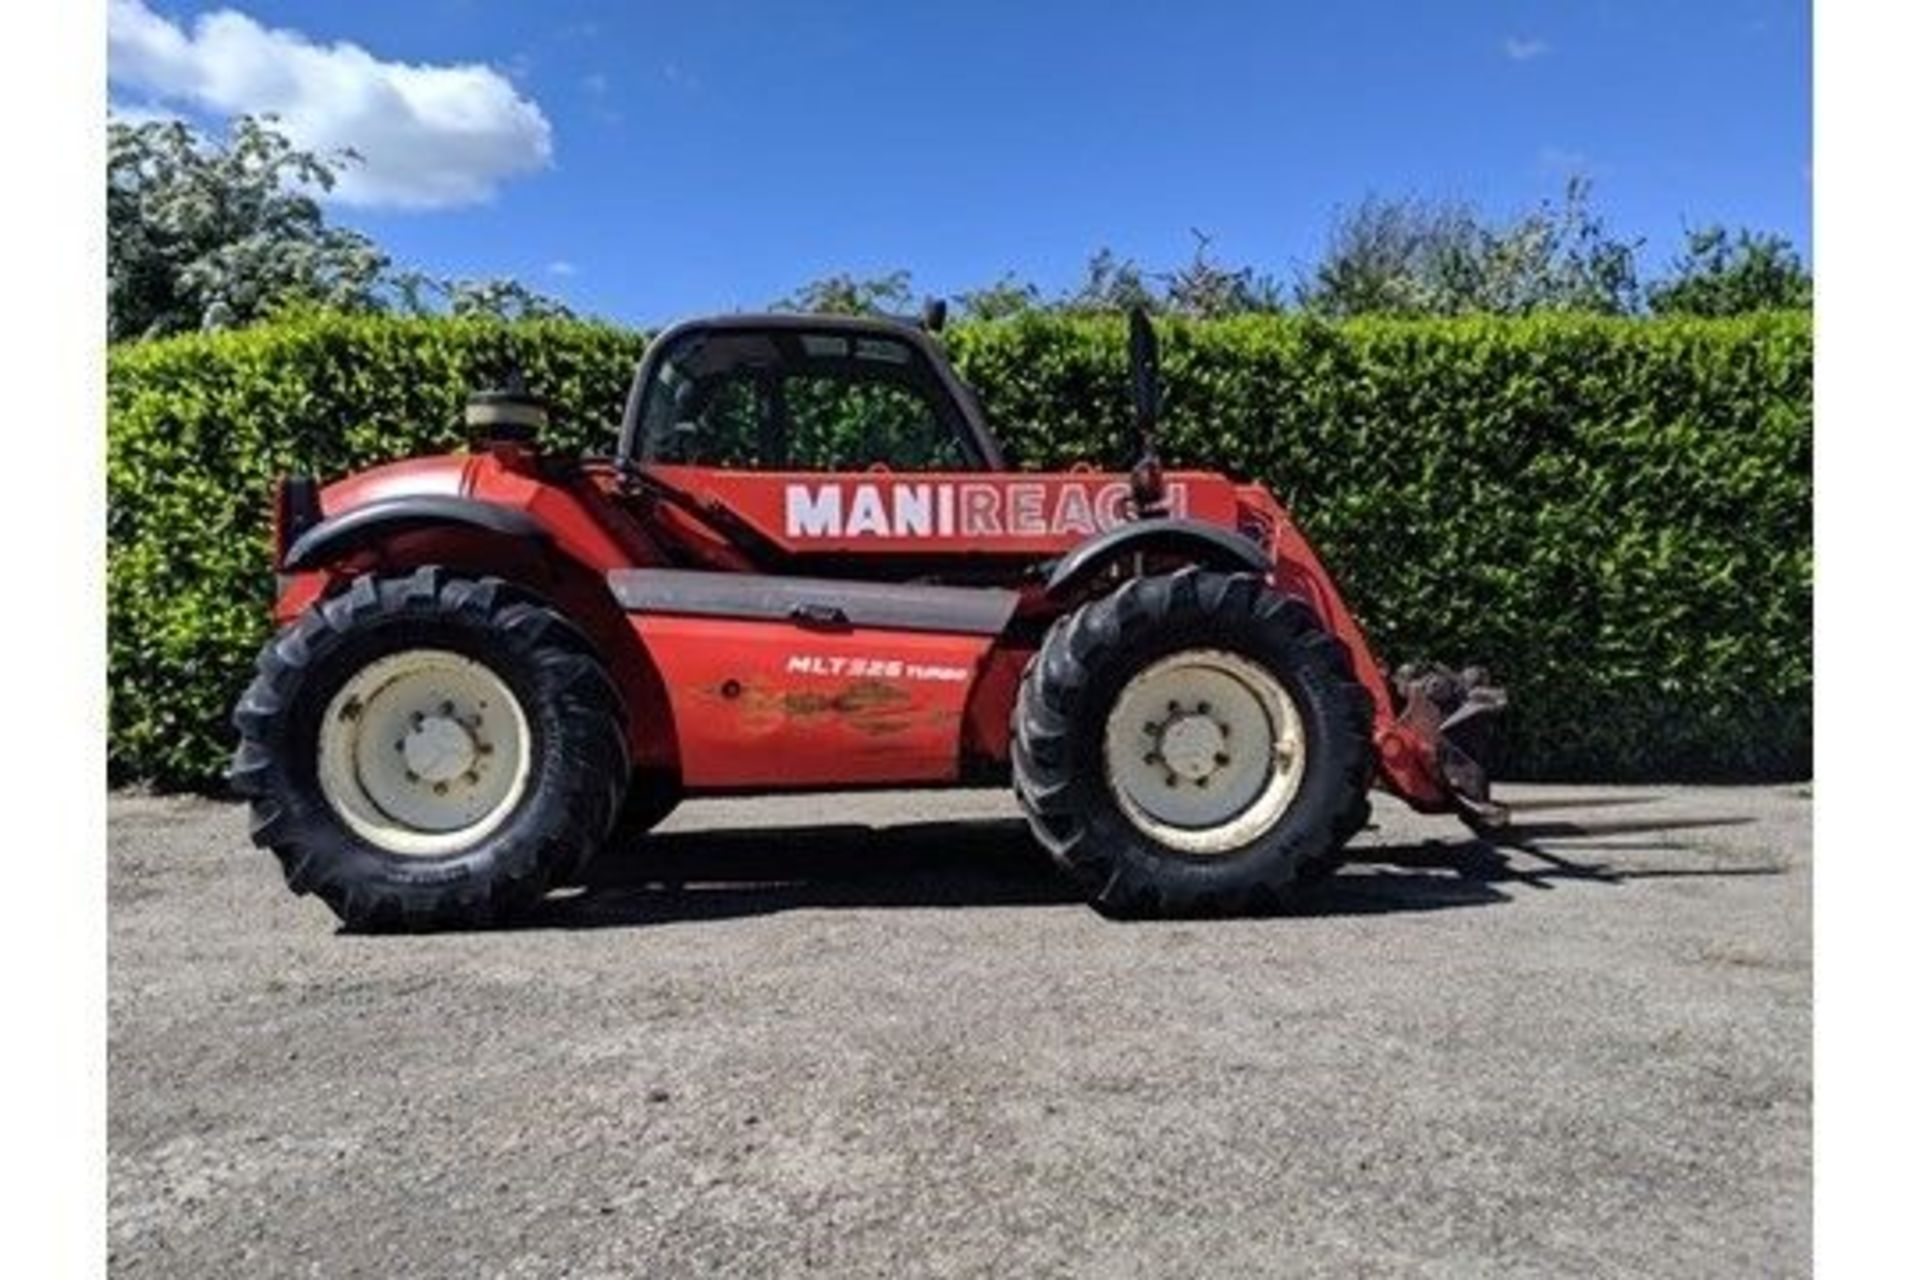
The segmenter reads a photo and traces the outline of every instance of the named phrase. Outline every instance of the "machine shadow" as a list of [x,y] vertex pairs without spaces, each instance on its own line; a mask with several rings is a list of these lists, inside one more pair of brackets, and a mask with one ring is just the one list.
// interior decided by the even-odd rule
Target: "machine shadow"
[[[1017,818],[913,823],[879,828],[849,824],[663,833],[602,853],[579,885],[551,896],[510,923],[511,928],[594,929],[741,918],[803,908],[1078,906],[1082,899],[1056,870]],[[1510,885],[1549,890],[1558,880],[1610,884],[1644,876],[1755,874],[1773,868],[1685,868],[1623,872],[1545,852],[1532,843],[1536,838],[1657,832],[1660,823],[1518,825],[1490,840],[1476,837],[1354,846],[1341,873],[1290,905],[1282,917],[1373,915],[1495,905],[1511,901]],[[1695,819],[1670,824],[1679,828],[1721,824]],[[1676,849],[1684,846],[1650,842],[1632,848]],[[1516,865],[1515,852],[1543,865]]]

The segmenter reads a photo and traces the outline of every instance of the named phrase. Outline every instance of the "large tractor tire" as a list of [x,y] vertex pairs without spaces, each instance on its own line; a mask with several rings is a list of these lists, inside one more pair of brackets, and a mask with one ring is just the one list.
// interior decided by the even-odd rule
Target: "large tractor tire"
[[[637,768],[632,773],[610,830],[596,852],[595,862],[603,866],[614,860],[642,857],[651,851],[646,836],[676,810],[684,797],[677,777],[669,771]],[[556,887],[588,883],[587,866],[583,863],[570,870],[565,877],[555,882]]]
[[269,642],[233,717],[242,739],[229,774],[234,789],[252,801],[252,840],[277,855],[291,889],[320,896],[351,930],[484,926],[582,870],[611,827],[629,776],[619,696],[588,642],[567,620],[532,596],[498,580],[461,578],[429,566],[404,577],[364,577],[306,612]]
[[1362,824],[1373,767],[1371,698],[1354,679],[1347,654],[1302,600],[1274,593],[1253,575],[1189,570],[1135,579],[1064,618],[1051,630],[1024,676],[1014,714],[1014,787],[1036,837],[1101,911],[1118,916],[1252,914],[1278,909],[1302,884],[1331,874],[1341,846]]
[[684,796],[678,778],[667,770],[635,769],[602,852],[611,856],[637,851],[646,835],[663,822],[677,809]]

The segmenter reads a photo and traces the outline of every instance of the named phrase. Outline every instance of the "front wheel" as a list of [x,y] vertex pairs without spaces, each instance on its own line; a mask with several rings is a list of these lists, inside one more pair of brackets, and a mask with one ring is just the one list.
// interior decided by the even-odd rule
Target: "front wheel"
[[254,842],[275,852],[294,891],[316,893],[352,929],[483,924],[534,899],[583,866],[607,834],[628,772],[618,695],[588,643],[573,626],[543,603],[495,579],[464,579],[425,567],[405,577],[357,579],[346,591],[311,608],[270,642],[233,717],[242,739],[229,775],[235,790],[252,801]]
[[1276,908],[1319,869],[1333,865],[1362,808],[1372,776],[1371,699],[1353,677],[1347,655],[1303,601],[1271,592],[1252,574],[1218,574],[1191,568],[1169,575],[1135,579],[1056,623],[1026,673],[1016,705],[1013,760],[1016,793],[1040,842],[1103,911],[1118,915],[1244,914]]

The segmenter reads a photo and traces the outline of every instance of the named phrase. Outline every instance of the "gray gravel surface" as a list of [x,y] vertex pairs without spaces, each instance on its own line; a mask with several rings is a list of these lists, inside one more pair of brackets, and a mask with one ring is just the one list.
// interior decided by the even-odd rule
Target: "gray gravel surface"
[[1114,924],[1066,895],[998,793],[810,797],[689,804],[654,839],[603,859],[591,882],[513,930],[409,938],[340,936],[322,905],[288,895],[270,858],[249,848],[239,807],[194,800],[115,796],[110,819],[110,1271],[124,1276],[1171,1275],[1802,1275],[1810,1269],[1810,805],[1805,788],[1514,789],[1516,827],[1496,846],[1384,802],[1350,866],[1306,914],[1244,922]]

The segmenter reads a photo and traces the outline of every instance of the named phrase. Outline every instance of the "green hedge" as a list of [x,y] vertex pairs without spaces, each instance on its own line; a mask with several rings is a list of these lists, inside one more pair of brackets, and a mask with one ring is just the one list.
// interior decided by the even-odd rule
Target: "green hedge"
[[[1508,776],[1571,779],[1770,779],[1806,777],[1811,767],[1811,319],[1795,313],[1707,321],[1568,318],[1323,322],[1267,317],[1164,326],[1168,460],[1264,480],[1295,513],[1357,610],[1383,659],[1485,660],[1513,691]],[[109,669],[113,778],[198,787],[215,781],[230,744],[225,715],[267,630],[266,495],[273,474],[298,469],[330,476],[383,459],[456,445],[459,401],[511,343],[535,387],[563,406],[553,440],[565,449],[608,449],[642,335],[598,325],[320,318],[232,333],[116,347],[109,357]],[[959,328],[948,343],[1016,459],[1030,467],[1129,459],[1123,327],[1117,322],[1037,318]]]

